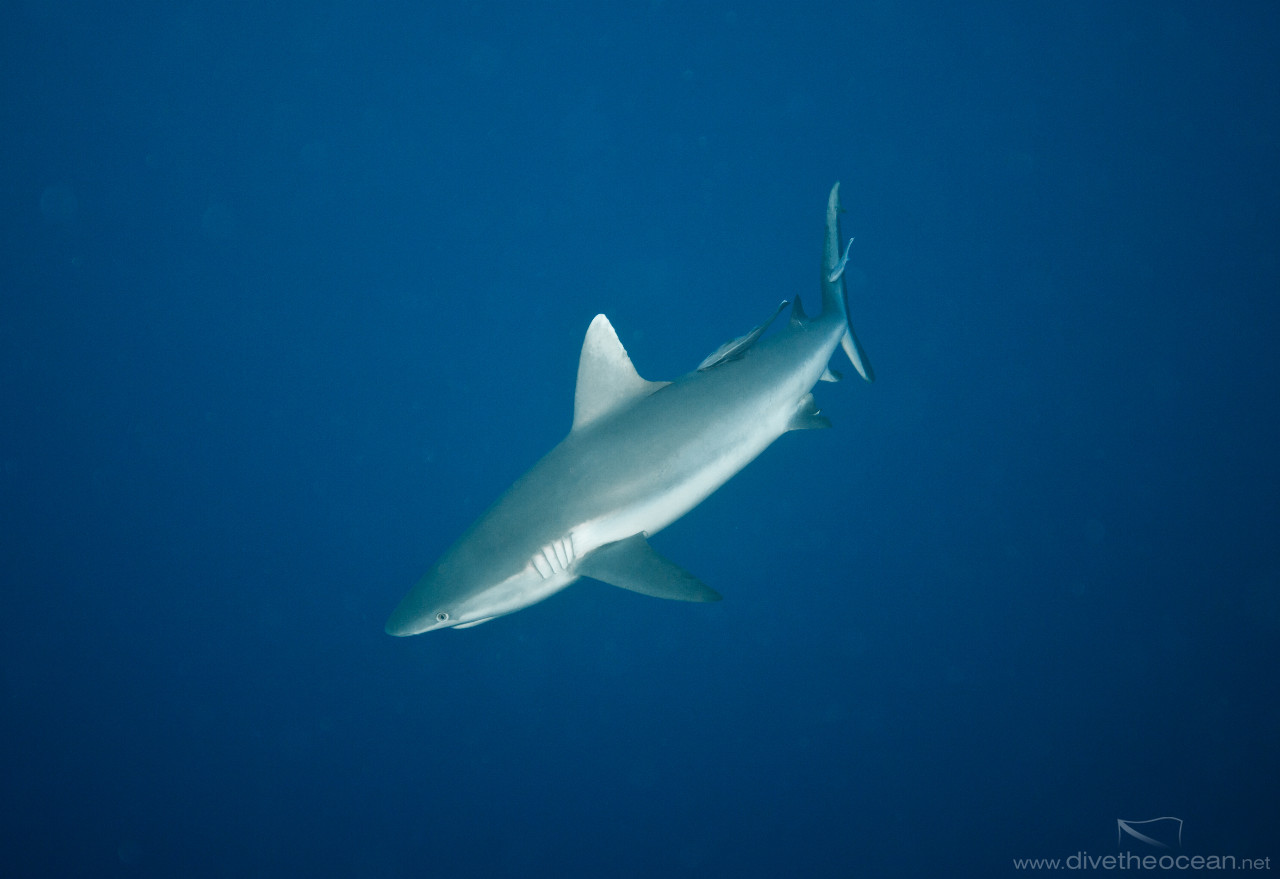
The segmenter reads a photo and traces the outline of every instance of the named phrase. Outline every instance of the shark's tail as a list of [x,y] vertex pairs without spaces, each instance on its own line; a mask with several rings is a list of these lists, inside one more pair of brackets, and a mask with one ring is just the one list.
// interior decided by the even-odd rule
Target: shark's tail
[[821,284],[824,315],[833,311],[845,317],[846,329],[841,344],[856,370],[867,381],[874,381],[875,375],[870,363],[852,327],[849,317],[847,290],[844,274],[849,252],[847,244],[842,255],[839,215],[842,211],[839,200],[839,182],[830,191],[827,209]]

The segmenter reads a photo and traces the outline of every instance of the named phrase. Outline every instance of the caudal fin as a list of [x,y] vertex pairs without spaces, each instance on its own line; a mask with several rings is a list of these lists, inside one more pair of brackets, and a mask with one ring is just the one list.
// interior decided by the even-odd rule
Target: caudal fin
[[853,329],[849,317],[845,271],[849,250],[846,244],[842,254],[839,215],[842,211],[839,200],[839,182],[830,191],[827,208],[821,280],[823,314],[833,311],[845,317],[846,331],[841,343],[853,366],[866,381],[874,381],[875,375],[868,358]]

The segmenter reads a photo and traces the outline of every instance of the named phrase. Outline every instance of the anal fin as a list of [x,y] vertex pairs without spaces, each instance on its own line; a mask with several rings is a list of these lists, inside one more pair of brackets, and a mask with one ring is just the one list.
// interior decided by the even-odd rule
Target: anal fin
[[654,597],[677,600],[704,602],[719,601],[721,596],[684,569],[657,553],[647,542],[642,532],[603,546],[586,556],[577,566],[576,573],[625,589]]

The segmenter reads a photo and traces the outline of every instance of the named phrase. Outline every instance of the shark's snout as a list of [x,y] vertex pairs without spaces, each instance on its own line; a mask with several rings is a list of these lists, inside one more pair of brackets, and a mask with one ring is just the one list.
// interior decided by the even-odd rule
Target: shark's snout
[[385,626],[386,634],[401,637],[419,634],[427,628],[416,620],[403,618],[398,613],[392,615],[388,620]]
[[401,637],[415,635],[434,629],[447,627],[453,624],[450,613],[442,610],[433,612],[413,606],[407,599],[392,613],[385,626],[385,630],[389,635]]

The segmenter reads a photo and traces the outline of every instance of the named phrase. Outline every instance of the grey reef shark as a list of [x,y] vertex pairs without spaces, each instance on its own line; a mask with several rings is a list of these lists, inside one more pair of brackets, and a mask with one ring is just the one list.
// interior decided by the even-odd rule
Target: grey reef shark
[[389,635],[408,636],[439,629],[472,627],[533,605],[585,577],[658,598],[703,602],[720,600],[720,594],[652,548],[648,539],[695,507],[788,431],[830,427],[830,421],[817,410],[811,390],[819,380],[838,381],[828,362],[840,346],[865,381],[875,376],[849,321],[845,272],[849,249],[841,251],[839,183],[829,191],[821,272],[822,313],[809,317],[795,297],[787,327],[766,337],[767,328],[788,303],[784,301],[764,323],[719,348],[690,373],[670,382],[641,379],[607,317],[597,314],[587,330],[577,373],[572,428],[566,437],[522,476],[469,528],[403,598],[385,625]]

